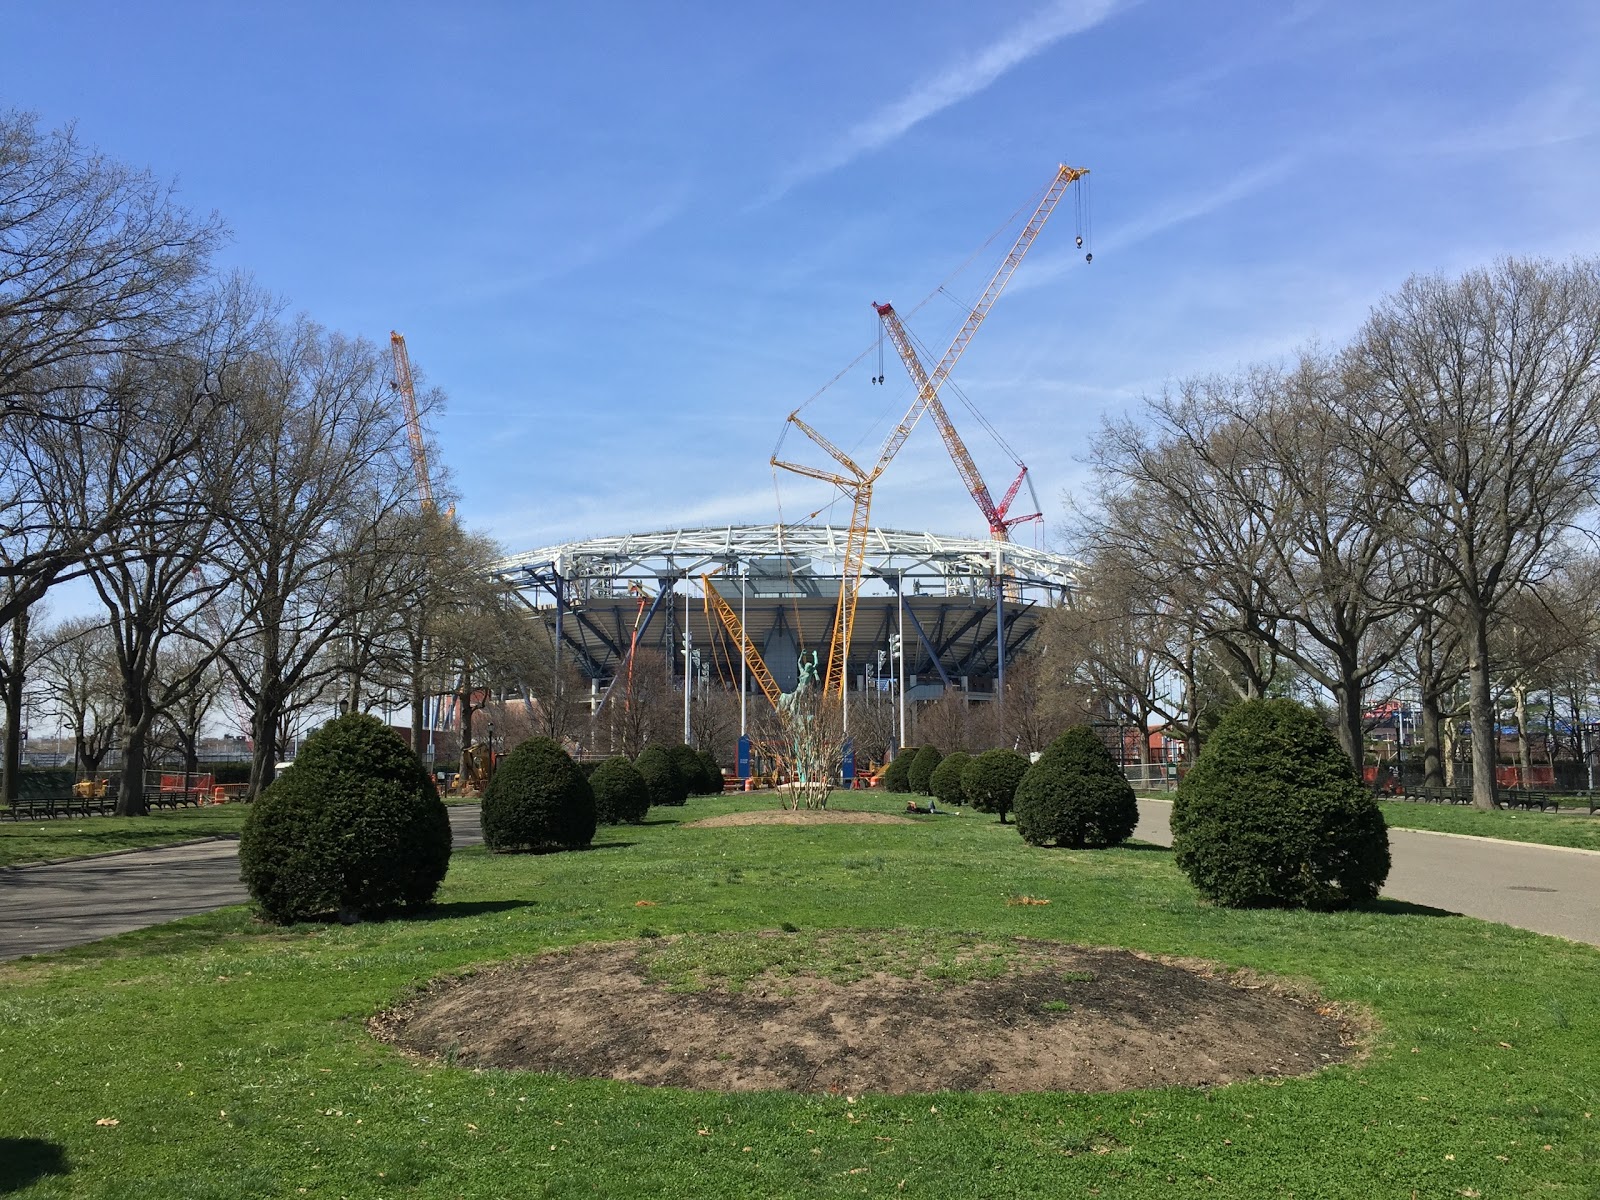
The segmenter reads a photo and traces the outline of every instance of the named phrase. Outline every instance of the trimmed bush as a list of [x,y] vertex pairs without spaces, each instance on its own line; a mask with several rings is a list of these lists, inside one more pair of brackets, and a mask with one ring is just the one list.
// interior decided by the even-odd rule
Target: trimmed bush
[[937,800],[951,806],[961,806],[965,801],[962,782],[963,771],[973,760],[969,754],[958,750],[943,758],[930,776],[930,792]]
[[482,826],[486,844],[494,851],[573,849],[591,844],[596,826],[596,811],[593,790],[580,769],[559,743],[544,736],[525,740],[501,760],[482,797]]
[[905,793],[910,791],[909,772],[919,748],[914,747],[904,747],[895,756],[886,767],[881,777],[882,786],[888,793]]
[[634,765],[644,779],[649,792],[651,806],[684,806],[689,790],[688,782],[681,773],[670,750],[666,746],[650,746],[640,754]]
[[1049,746],[1038,761],[1029,767],[1017,787],[1014,798],[1017,828],[1029,845],[1055,845],[1075,848],[1112,846],[1129,838],[1137,824],[1138,810],[1133,790],[1100,738],[1090,728],[1079,726],[1068,729]]
[[669,748],[673,761],[684,781],[687,796],[699,796],[705,794],[705,781],[704,770],[697,752],[688,744],[679,744]]
[[1006,823],[1006,815],[1012,809],[1017,788],[1031,765],[1026,757],[1010,749],[994,749],[983,753],[972,759],[963,770],[961,777],[962,789],[968,803],[981,812],[998,814],[1001,824]]
[[1179,786],[1172,814],[1175,860],[1203,895],[1214,902],[1233,907],[1280,906],[1331,909],[1375,899],[1389,871],[1390,856],[1386,824],[1376,800],[1359,784],[1335,738],[1315,712],[1290,700],[1244,701],[1231,707]]
[[932,774],[944,757],[936,747],[928,746],[920,748],[911,763],[907,778],[909,789],[913,794],[924,795],[930,794],[931,780]]
[[239,847],[241,876],[265,918],[281,924],[336,915],[347,921],[429,904],[447,871],[452,841],[448,815],[432,780],[410,749],[378,719],[354,712],[325,724],[304,742],[295,759],[257,798],[246,815]]
[[700,761],[705,782],[705,795],[720,795],[724,789],[724,780],[721,768],[714,755],[704,750],[696,752]]
[[641,774],[625,756],[619,755],[607,759],[596,765],[589,777],[594,798],[596,821],[603,824],[642,823],[649,807],[650,800],[648,788]]

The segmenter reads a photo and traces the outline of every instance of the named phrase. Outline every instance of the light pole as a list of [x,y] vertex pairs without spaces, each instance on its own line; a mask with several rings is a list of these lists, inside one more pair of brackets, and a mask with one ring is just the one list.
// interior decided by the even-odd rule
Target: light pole
[[897,632],[895,636],[895,652],[898,657],[898,688],[899,748],[904,749],[906,742],[906,683],[903,628],[904,618],[903,593],[903,568],[899,573],[897,585]]
[[746,598],[749,569],[747,562],[744,573],[740,577],[740,633],[741,637],[740,654],[740,735],[742,739],[747,733],[746,706],[748,647],[749,643],[746,620]]
[[690,631],[689,616],[688,573],[684,572],[684,615],[682,640],[683,644],[684,667],[683,744],[689,744],[691,727],[690,706],[692,636]]

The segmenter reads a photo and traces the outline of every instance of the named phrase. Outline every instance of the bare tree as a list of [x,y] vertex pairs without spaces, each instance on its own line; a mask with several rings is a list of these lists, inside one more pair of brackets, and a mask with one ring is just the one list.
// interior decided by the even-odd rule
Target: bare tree
[[[144,174],[103,158],[82,146],[71,129],[43,133],[32,115],[0,110],[0,582],[0,627],[37,601],[52,583],[81,573],[87,549],[114,539],[128,512],[142,504],[145,472],[162,464],[103,461],[103,444],[138,426],[147,414],[111,385],[128,357],[164,356],[190,335],[211,253],[223,233],[216,217],[199,219],[174,204],[170,188]],[[54,520],[45,503],[63,487],[72,487],[86,472],[97,503],[69,525]],[[188,446],[180,437],[171,448],[181,455]]]
[[80,764],[90,777],[97,773],[101,763],[118,740],[121,721],[121,684],[108,625],[98,618],[81,617],[65,620],[39,634],[40,651],[38,675],[48,697],[72,730],[75,746],[75,765]]
[[1600,473],[1600,265],[1588,259],[1564,264],[1508,260],[1456,279],[1415,277],[1373,312],[1351,351],[1354,377],[1369,399],[1356,410],[1370,460],[1385,468],[1419,534],[1411,552],[1431,558],[1461,615],[1470,692],[1474,804],[1485,809],[1494,805],[1496,748],[1490,631],[1494,617],[1513,594],[1546,578],[1555,569],[1554,547],[1593,509]]
[[230,548],[227,562],[243,633],[226,648],[222,659],[252,714],[252,791],[269,782],[278,753],[282,719],[294,696],[322,695],[348,664],[325,650],[350,629],[359,594],[349,587],[348,572],[353,560],[393,549],[378,532],[389,527],[386,519],[412,497],[405,425],[388,391],[386,358],[370,343],[345,339],[303,319],[270,330],[268,345],[237,372],[229,419],[219,434],[234,449],[229,493],[219,518]]

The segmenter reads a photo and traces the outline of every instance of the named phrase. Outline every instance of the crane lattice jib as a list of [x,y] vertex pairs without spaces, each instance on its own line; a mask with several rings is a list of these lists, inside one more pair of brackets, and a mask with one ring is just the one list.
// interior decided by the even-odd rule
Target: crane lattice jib
[[415,394],[413,378],[404,336],[396,331],[391,331],[391,348],[395,379],[394,383],[402,398],[407,429],[416,476],[424,509],[433,511],[434,501],[424,439]]
[[874,305],[885,329],[900,355],[918,391],[919,398],[926,397],[926,409],[932,419],[961,478],[983,514],[992,535],[1000,540],[1007,540],[1006,526],[976,465],[938,396],[909,337],[891,304]]
[[858,483],[854,489],[851,519],[847,534],[844,560],[842,565],[840,591],[831,638],[823,692],[824,698],[840,698],[844,695],[848,652],[851,643],[861,576],[865,557],[872,492],[871,480]]
[[774,709],[778,708],[782,693],[759,653],[749,639],[738,616],[717,591],[711,581],[711,574],[703,574],[702,579],[706,607],[709,615],[713,611],[729,635],[739,647],[749,669]]
[[1085,169],[1074,168],[1063,164],[1031,217],[971,311],[940,362],[928,377],[928,385],[920,389],[918,397],[903,420],[887,439],[872,477],[876,478],[899,451],[931,399],[935,398],[938,390],[1018,267],[1068,186],[1089,172]]

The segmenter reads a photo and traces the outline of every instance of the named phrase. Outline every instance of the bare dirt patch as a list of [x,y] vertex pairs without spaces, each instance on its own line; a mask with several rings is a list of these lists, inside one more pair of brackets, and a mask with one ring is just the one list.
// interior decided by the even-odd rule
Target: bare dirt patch
[[706,818],[686,823],[685,828],[771,825],[869,824],[915,824],[907,818],[891,814],[861,811],[765,809]]
[[1317,998],[1256,978],[1229,977],[1203,964],[1170,965],[1136,953],[1029,941],[1000,973],[961,981],[877,972],[843,983],[801,972],[757,974],[736,991],[714,986],[698,991],[672,990],[649,977],[638,942],[583,948],[436,984],[410,1005],[373,1019],[375,1035],[430,1060],[697,1089],[905,1094],[952,1090],[1100,1092],[1139,1088],[1216,1085],[1253,1077],[1302,1075],[1354,1055],[1358,1024]]

